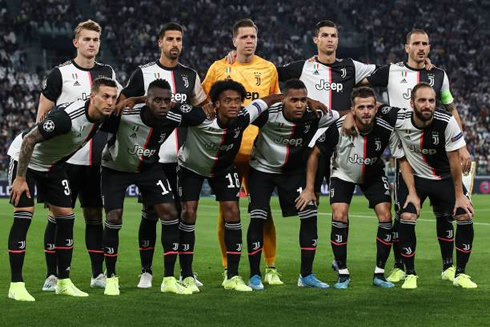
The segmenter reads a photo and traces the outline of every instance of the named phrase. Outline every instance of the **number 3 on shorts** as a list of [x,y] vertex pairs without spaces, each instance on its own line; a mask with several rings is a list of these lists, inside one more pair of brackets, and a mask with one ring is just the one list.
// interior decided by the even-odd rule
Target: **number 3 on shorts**
[[63,179],[61,183],[64,188],[64,194],[66,195],[70,195],[71,193],[68,180],[67,179]]

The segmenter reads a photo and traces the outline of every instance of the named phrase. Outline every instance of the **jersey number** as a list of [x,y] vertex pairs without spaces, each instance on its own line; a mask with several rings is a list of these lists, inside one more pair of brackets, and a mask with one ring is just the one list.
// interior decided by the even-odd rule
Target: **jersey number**
[[228,179],[229,183],[228,188],[240,188],[240,182],[238,174],[235,172],[233,175],[233,177],[231,173],[228,173],[225,177]]
[[162,191],[162,195],[166,195],[167,194],[171,191],[171,187],[169,182],[167,179],[167,183],[168,189],[165,187],[164,183],[160,180],[155,184],[161,187]]
[[66,195],[70,195],[71,193],[68,180],[67,179],[63,179],[61,183],[64,188],[64,194]]

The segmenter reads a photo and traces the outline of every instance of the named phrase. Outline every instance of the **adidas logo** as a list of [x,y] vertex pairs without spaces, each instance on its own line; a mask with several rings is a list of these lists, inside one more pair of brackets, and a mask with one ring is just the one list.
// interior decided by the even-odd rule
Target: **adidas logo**
[[319,75],[319,74],[318,70],[316,70],[312,73],[315,75]]
[[346,146],[348,147],[355,147],[355,144],[353,143],[351,143]]
[[406,79],[404,77],[400,83],[404,84],[402,83],[408,83]]
[[79,82],[78,81],[74,81],[76,82],[72,85],[75,86],[81,86]]
[[132,133],[130,136],[130,138],[136,138],[137,136],[137,134],[136,133]]

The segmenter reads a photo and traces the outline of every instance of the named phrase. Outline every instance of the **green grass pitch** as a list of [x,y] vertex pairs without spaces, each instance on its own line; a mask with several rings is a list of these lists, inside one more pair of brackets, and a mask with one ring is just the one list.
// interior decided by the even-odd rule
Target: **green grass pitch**
[[[351,287],[344,291],[333,290],[299,289],[296,285],[299,271],[298,218],[281,218],[277,199],[273,199],[272,206],[277,228],[278,242],[277,266],[285,282],[284,286],[266,287],[265,291],[240,294],[223,290],[221,286],[222,272],[216,234],[217,205],[213,199],[202,199],[198,213],[196,251],[194,267],[204,285],[200,294],[185,296],[160,293],[163,261],[162,249],[159,242],[154,261],[154,281],[152,290],[141,290],[136,288],[140,266],[138,251],[137,232],[140,216],[140,207],[133,198],[126,200],[123,228],[120,233],[120,253],[118,262],[121,290],[120,297],[103,296],[103,290],[89,289],[90,266],[84,243],[84,223],[79,208],[76,212],[75,249],[72,270],[72,278],[76,285],[91,294],[88,298],[69,298],[41,292],[41,287],[45,277],[45,269],[42,242],[47,212],[39,205],[29,232],[24,274],[27,287],[37,301],[33,303],[18,303],[7,298],[10,273],[8,268],[7,241],[12,219],[12,209],[5,200],[0,200],[0,326],[157,326],[300,326],[490,326],[490,240],[490,196],[475,196],[473,200],[476,208],[474,249],[467,271],[479,287],[475,290],[456,289],[448,282],[440,281],[441,263],[438,244],[435,235],[435,222],[427,203],[417,225],[418,242],[416,264],[419,278],[417,291],[404,291],[398,286],[394,289],[376,289],[371,283],[375,260],[375,236],[377,224],[363,197],[355,197],[351,207],[348,262],[352,278]],[[320,279],[331,284],[335,282],[335,273],[329,268],[333,258],[329,242],[330,216],[326,198],[322,198],[319,220],[319,243],[314,270]],[[249,218],[246,209],[246,200],[242,199],[241,208],[245,239]],[[248,280],[248,260],[243,253],[240,269],[241,275]],[[392,259],[391,255],[387,265],[387,273],[392,269]]]

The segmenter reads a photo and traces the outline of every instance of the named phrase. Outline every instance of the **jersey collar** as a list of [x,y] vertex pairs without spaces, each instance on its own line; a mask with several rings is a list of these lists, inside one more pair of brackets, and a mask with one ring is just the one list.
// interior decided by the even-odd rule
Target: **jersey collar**
[[409,68],[410,70],[417,71],[421,71],[426,70],[425,66],[422,68],[416,69],[418,68],[414,68],[408,65],[408,62],[404,62],[405,67]]
[[178,62],[177,65],[174,67],[169,67],[165,66],[160,63],[160,60],[156,60],[156,64],[161,68],[165,70],[171,71],[176,69],[180,64]]
[[78,69],[84,71],[88,71],[86,72],[90,71],[96,67],[96,62],[94,62],[94,66],[90,68],[84,68],[80,66],[76,63],[74,59],[71,60],[71,61],[74,66]]

